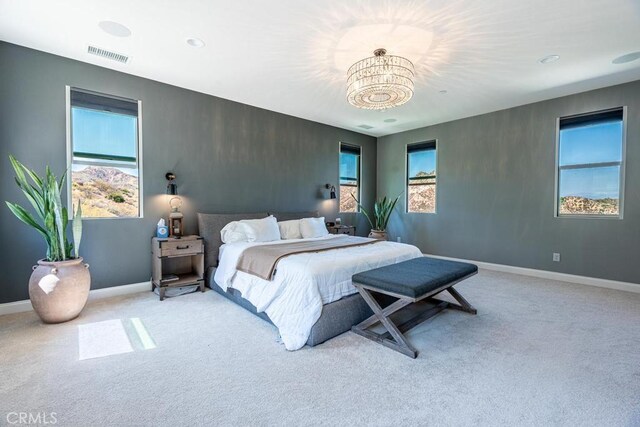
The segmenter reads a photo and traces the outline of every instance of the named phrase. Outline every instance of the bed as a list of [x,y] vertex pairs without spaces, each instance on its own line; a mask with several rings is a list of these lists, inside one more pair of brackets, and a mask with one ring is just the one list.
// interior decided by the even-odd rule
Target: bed
[[372,315],[371,310],[351,283],[351,276],[356,273],[422,256],[418,248],[410,245],[390,242],[384,242],[358,247],[338,249],[324,252],[291,255],[279,261],[277,274],[272,281],[267,281],[235,269],[235,262],[244,249],[255,244],[235,243],[228,245],[221,243],[220,231],[227,223],[244,219],[260,219],[272,214],[280,221],[318,216],[318,212],[278,213],[262,212],[245,214],[198,214],[199,233],[205,240],[205,261],[207,286],[256,315],[277,326],[283,342],[288,350],[297,350],[305,345],[314,346],[349,330],[354,325]]

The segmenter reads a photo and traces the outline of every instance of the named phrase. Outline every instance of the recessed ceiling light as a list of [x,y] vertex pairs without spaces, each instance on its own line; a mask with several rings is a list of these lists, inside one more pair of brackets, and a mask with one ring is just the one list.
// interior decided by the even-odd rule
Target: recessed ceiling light
[[393,123],[397,121],[397,119],[391,118],[387,119],[385,119],[384,122],[387,123]]
[[445,94],[449,91],[445,90],[440,90],[439,93],[441,94]]
[[109,34],[113,36],[120,37],[127,37],[131,35],[130,29],[123,25],[117,22],[111,21],[100,21],[98,25],[102,30]]
[[555,55],[549,55],[544,57],[540,59],[539,60],[538,62],[542,64],[545,64],[554,62],[560,59],[560,57],[561,56],[553,54]]
[[640,51],[636,51],[636,52],[629,53],[618,57],[613,60],[612,63],[615,64],[622,64],[632,62],[636,60],[640,59]]
[[198,38],[188,38],[187,37],[186,42],[189,46],[197,48],[201,48],[205,46],[205,45],[204,41]]

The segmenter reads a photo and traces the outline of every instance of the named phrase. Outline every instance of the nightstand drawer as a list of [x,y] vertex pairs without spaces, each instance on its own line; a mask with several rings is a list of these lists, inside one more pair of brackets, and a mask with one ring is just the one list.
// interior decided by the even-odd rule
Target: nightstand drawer
[[180,256],[198,254],[203,252],[203,244],[202,240],[171,240],[169,241],[164,241],[160,242],[160,255],[163,257],[170,256]]
[[355,236],[355,227],[351,226],[329,226],[328,229],[329,233],[334,234],[343,234],[353,236]]
[[351,228],[345,228],[341,229],[338,229],[336,232],[336,234],[340,234],[353,235],[353,229]]

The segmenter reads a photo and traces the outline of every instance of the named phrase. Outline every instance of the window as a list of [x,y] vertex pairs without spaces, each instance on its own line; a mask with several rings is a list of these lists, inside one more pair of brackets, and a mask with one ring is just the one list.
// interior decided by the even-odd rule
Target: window
[[340,197],[340,212],[358,212],[359,210],[354,197],[360,200],[360,180],[361,158],[361,147],[342,143],[340,145],[340,189],[339,193]]
[[141,166],[139,136],[139,101],[130,100],[108,96],[69,87],[69,129],[68,154],[70,165],[69,190],[70,208],[76,207],[79,201],[82,205],[82,213],[84,218],[110,218],[141,217]]
[[557,158],[556,216],[621,217],[624,168],[624,108],[617,109],[559,119]]
[[430,141],[407,145],[407,212],[424,213],[436,213],[436,171],[437,160],[436,141]]

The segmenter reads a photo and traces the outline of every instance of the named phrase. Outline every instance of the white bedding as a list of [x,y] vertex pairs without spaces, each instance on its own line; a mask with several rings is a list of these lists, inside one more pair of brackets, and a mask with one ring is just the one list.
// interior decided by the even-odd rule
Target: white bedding
[[[254,246],[294,242],[301,239],[291,239],[278,242],[239,242],[223,245],[220,251],[220,261],[214,277],[215,282],[225,290],[229,287],[236,289],[261,312],[265,312],[278,329],[287,350],[297,350],[304,346],[308,338],[312,327],[321,315],[323,305],[357,292],[351,281],[352,274],[423,256],[416,246],[391,242],[383,242],[355,247],[336,249],[323,252],[291,255],[279,261],[274,279],[270,281],[236,270],[238,258],[246,248]],[[341,237],[334,235],[305,240],[318,240]]]

